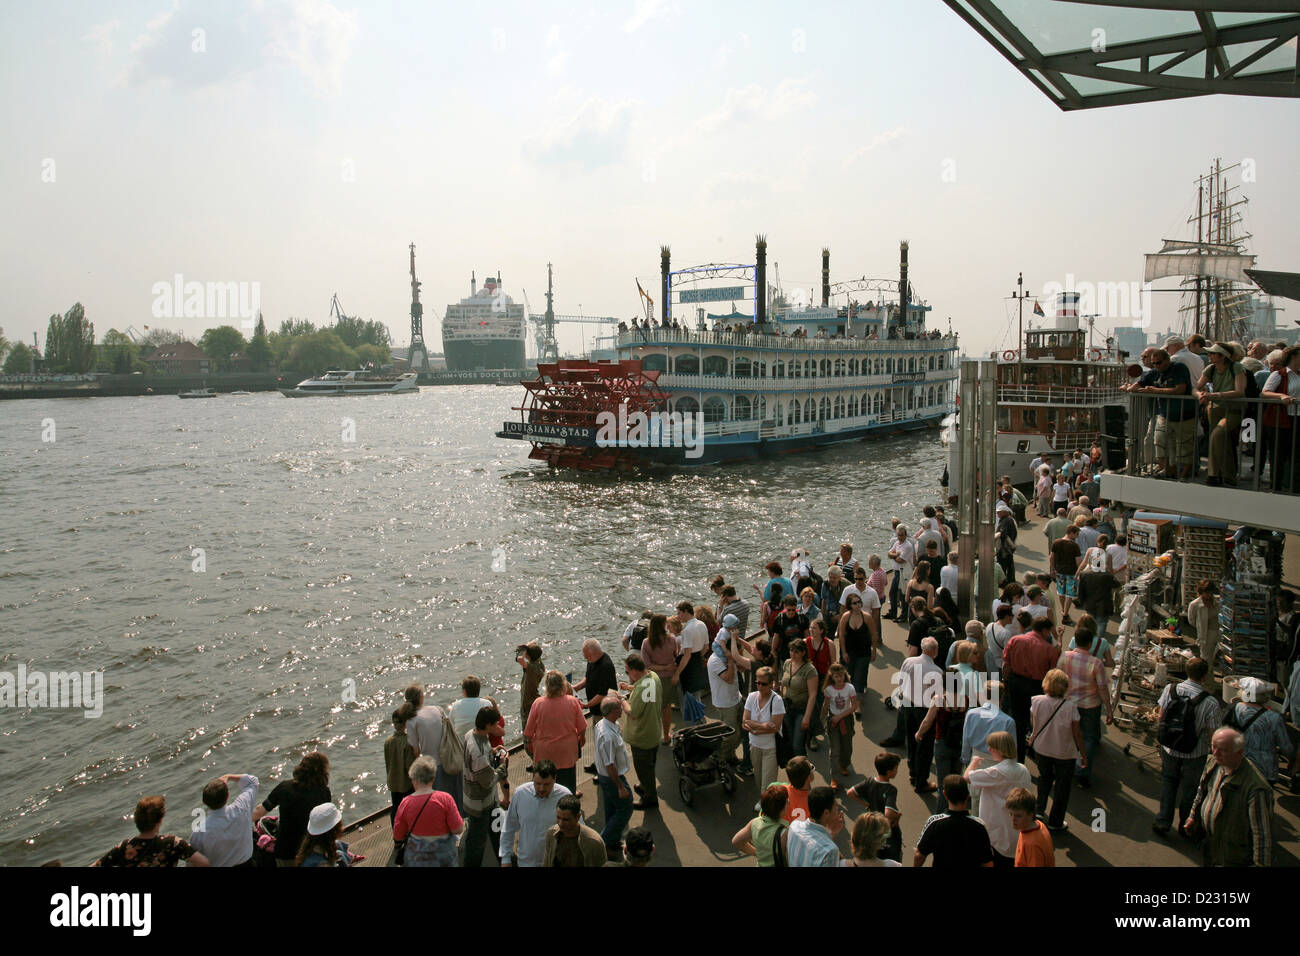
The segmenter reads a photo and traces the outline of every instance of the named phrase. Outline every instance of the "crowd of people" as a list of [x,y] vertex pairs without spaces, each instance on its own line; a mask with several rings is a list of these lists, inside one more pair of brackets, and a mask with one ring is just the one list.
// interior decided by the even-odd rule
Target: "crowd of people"
[[[460,698],[446,708],[431,704],[418,684],[406,689],[383,748],[394,843],[390,863],[408,866],[540,866],[649,865],[654,835],[633,816],[659,811],[660,755],[685,729],[716,721],[715,762],[731,780],[752,777],[759,797],[754,817],[732,841],[762,866],[901,865],[905,835],[913,839],[912,865],[1052,866],[1054,841],[1064,838],[1072,789],[1093,787],[1103,730],[1117,715],[1109,686],[1115,657],[1106,635],[1115,586],[1126,574],[1125,538],[1095,487],[1092,454],[1079,451],[1056,469],[1048,456],[1036,463],[1054,476],[1048,535],[1049,571],[1016,576],[1014,490],[1006,479],[998,493],[997,596],[992,623],[958,620],[957,529],[942,507],[925,506],[915,532],[897,518],[883,547],[861,560],[849,542],[822,568],[801,548],[765,565],[749,599],[720,574],[711,581],[714,602],[679,601],[671,614],[646,610],[624,630],[619,665],[595,638],[582,644],[583,676],[575,682],[544,664],[537,642],[517,646],[523,749],[509,755],[503,711],[474,675],[463,678]],[[1212,691],[1212,642],[1160,699],[1161,800],[1151,828],[1162,837],[1173,830],[1202,843],[1207,864],[1268,865],[1271,859],[1273,794],[1281,755],[1296,764],[1282,716],[1267,707],[1267,684],[1242,680],[1241,697],[1224,711]],[[165,798],[145,796],[134,811],[138,834],[106,853],[98,865],[347,866],[358,861],[345,842],[324,753],[310,753],[258,804],[259,779],[235,773],[216,778],[202,789],[203,818],[188,838],[161,834]],[[854,743],[868,705],[870,667],[882,652],[884,619],[906,627],[906,655],[879,706],[896,712],[895,727],[862,780],[854,766]],[[916,831],[904,834],[896,782],[905,760],[911,789],[935,806]],[[1212,633],[1214,589],[1205,581],[1187,616],[1198,632]],[[849,799],[866,807],[851,827],[851,855],[842,856],[836,843]],[[581,778],[594,778],[601,830],[589,827],[582,808]],[[826,786],[816,786],[811,754],[825,746],[830,758]],[[509,761],[526,761],[527,781],[511,791]],[[1300,627],[1292,597],[1282,619],[1294,643]],[[578,767],[589,735],[594,759]]]
[[[1144,437],[1153,475],[1184,479],[1197,472],[1202,451],[1207,453],[1207,485],[1235,486],[1239,479],[1239,455],[1257,459],[1261,478],[1267,468],[1271,490],[1300,491],[1300,350],[1300,346],[1254,341],[1245,347],[1234,341],[1211,343],[1198,334],[1187,338],[1171,337],[1162,348],[1150,346],[1141,353],[1142,374],[1124,389],[1135,393],[1155,396],[1155,409]],[[1256,427],[1249,432],[1242,428],[1245,419],[1253,419]]]

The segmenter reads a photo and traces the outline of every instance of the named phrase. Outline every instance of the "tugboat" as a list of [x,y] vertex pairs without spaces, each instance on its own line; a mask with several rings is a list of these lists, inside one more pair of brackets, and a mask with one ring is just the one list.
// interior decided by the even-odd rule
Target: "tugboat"
[[[758,237],[755,265],[712,264],[671,272],[668,247],[661,249],[663,315],[657,323],[648,304],[645,319],[618,330],[616,361],[540,362],[536,380],[522,382],[528,392],[518,420],[504,423],[497,437],[533,442],[529,457],[555,466],[597,471],[710,464],[803,452],[826,445],[934,427],[954,409],[958,338],[925,328],[930,306],[916,298],[907,278],[907,242],[901,244],[900,279],[863,279],[831,286],[828,250],[823,250],[822,305],[787,301],[778,288],[773,296],[766,279],[766,240]],[[700,307],[694,330],[671,316],[673,295],[679,303],[754,301],[753,316],[735,310],[716,316],[711,330]],[[832,296],[872,291],[874,302],[831,305]],[[700,287],[699,282],[713,279],[732,280],[722,288]],[[897,295],[897,302],[880,302],[879,293]]]

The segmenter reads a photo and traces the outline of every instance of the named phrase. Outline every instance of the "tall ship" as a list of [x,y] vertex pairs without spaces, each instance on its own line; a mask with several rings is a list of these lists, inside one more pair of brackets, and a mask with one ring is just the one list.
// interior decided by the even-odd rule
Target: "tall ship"
[[[1024,331],[1020,347],[989,353],[997,365],[997,474],[1010,476],[1013,484],[1023,489],[1035,484],[1029,466],[1035,458],[1050,454],[1056,466],[1078,449],[1087,454],[1095,441],[1103,450],[1103,467],[1120,467],[1123,463],[1123,444],[1128,394],[1120,389],[1130,376],[1122,354],[1109,339],[1101,348],[1089,345],[1087,331],[1079,328],[1078,293],[1059,293],[1054,317]],[[950,495],[956,495],[960,464],[960,444],[956,439],[957,420],[943,434],[949,453],[948,469]]]
[[[531,441],[530,458],[556,466],[598,471],[711,464],[796,453],[873,436],[937,427],[954,407],[957,371],[957,336],[926,328],[930,305],[918,298],[908,280],[907,242],[901,244],[899,279],[864,279],[830,285],[829,250],[823,250],[821,305],[789,300],[767,282],[766,241],[759,236],[754,265],[711,264],[672,271],[668,246],[661,249],[661,314],[656,322],[651,297],[641,289],[646,318],[618,328],[615,361],[539,361],[537,379],[523,382],[527,394],[515,420],[505,422],[498,437]],[[672,313],[673,304],[694,310],[683,321]],[[852,295],[870,292],[873,298],[861,305]],[[710,279],[728,282],[724,287],[708,286]],[[753,302],[753,313],[736,307]]]
[[442,328],[443,348],[448,371],[470,371],[478,369],[525,369],[525,307],[504,292],[499,272],[496,277],[489,276],[480,289],[472,272],[470,296],[447,306]]

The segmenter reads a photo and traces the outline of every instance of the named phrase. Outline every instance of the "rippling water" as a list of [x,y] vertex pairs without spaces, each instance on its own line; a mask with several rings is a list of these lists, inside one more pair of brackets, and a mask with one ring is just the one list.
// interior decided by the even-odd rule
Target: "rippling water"
[[[437,703],[456,698],[462,675],[475,672],[513,721],[519,707],[514,646],[537,638],[549,665],[580,672],[582,640],[593,636],[615,649],[627,621],[645,608],[711,598],[707,583],[719,570],[746,591],[764,563],[801,544],[826,561],[842,539],[866,554],[888,541],[890,514],[913,515],[937,495],[942,456],[933,432],[837,447],[802,457],[655,477],[621,478],[553,473],[526,458],[527,445],[491,437],[521,390],[469,386],[423,389],[419,396],[288,401],[274,393],[182,403],[170,397],[7,402],[0,404],[1,491],[0,534],[0,669],[104,671],[103,717],[86,720],[80,711],[0,709],[0,862],[32,865],[55,857],[81,864],[135,831],[128,818],[140,795],[167,794],[169,832],[186,833],[205,781],[221,773],[251,772],[268,785],[287,776],[305,748],[323,748],[331,758],[331,790],[348,804],[347,818],[387,805],[382,748],[401,689],[413,680],[431,684]],[[355,441],[344,441],[345,417],[355,422]],[[200,548],[206,570],[193,570]]]

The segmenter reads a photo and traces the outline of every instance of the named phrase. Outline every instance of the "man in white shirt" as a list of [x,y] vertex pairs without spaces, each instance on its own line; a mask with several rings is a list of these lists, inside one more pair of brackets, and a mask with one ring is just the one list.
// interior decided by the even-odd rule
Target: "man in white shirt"
[[905,524],[899,523],[895,529],[895,538],[886,555],[893,563],[894,576],[890,588],[890,598],[891,606],[887,617],[894,620],[898,619],[901,611],[900,598],[904,584],[912,575],[914,566],[915,548],[909,537],[909,530]]
[[[259,779],[251,775],[227,774],[213,780],[204,787],[202,798],[206,810],[199,828],[190,835],[189,842],[194,848],[208,858],[212,867],[232,867],[250,865],[253,851],[252,814],[259,790]],[[238,782],[240,791],[233,801],[229,801],[229,784]]]
[[949,552],[948,563],[940,569],[941,587],[945,588],[955,601],[958,601],[958,553],[954,550]]
[[938,549],[942,551],[944,547],[944,538],[941,532],[933,529],[933,521],[928,517],[923,517],[920,522],[921,529],[916,536],[916,545],[920,553],[924,554],[929,542],[933,541]]
[[633,806],[632,792],[626,779],[631,764],[618,722],[624,713],[624,702],[615,694],[610,694],[603,701],[601,707],[602,718],[597,725],[595,735],[597,777],[602,799],[605,824],[600,836],[605,844],[607,856],[611,861],[621,861],[623,832],[631,817]]
[[572,794],[569,789],[555,782],[556,768],[551,760],[542,760],[535,763],[532,781],[521,785],[515,792],[506,813],[501,835],[500,856],[503,867],[512,865],[512,858],[517,865],[525,867],[540,867],[544,859],[546,835],[556,819],[556,808],[560,798]]
[[794,821],[787,832],[787,858],[789,867],[837,867],[841,865],[841,856],[833,838],[844,826],[844,814],[832,787],[822,787],[812,788],[808,797],[808,819]]
[[1187,367],[1192,383],[1197,382],[1204,369],[1205,359],[1187,349],[1183,339],[1175,337],[1166,341],[1165,348],[1171,362],[1176,362]]
[[1002,671],[1002,652],[1010,638],[1019,632],[1019,628],[1014,623],[1014,613],[1010,604],[1000,604],[996,612],[996,620],[988,625],[985,631],[986,645],[985,667],[987,672],[995,677]]
[[749,669],[750,661],[738,653],[738,648],[731,637],[731,628],[739,624],[734,615],[725,615],[723,625],[715,638],[707,665],[710,686],[712,715],[730,727],[733,732],[722,745],[722,754],[729,759],[734,758],[736,746],[740,739],[742,697],[736,679],[737,668]]
[[707,692],[708,688],[705,657],[708,653],[709,641],[707,626],[695,617],[693,605],[688,601],[681,601],[677,607],[677,620],[682,626],[680,640],[682,657],[673,680],[684,690],[700,695]]
[[935,660],[938,654],[938,641],[932,637],[926,637],[921,641],[921,654],[904,660],[897,675],[898,689],[905,722],[910,780],[917,793],[924,794],[934,792],[938,788],[928,782],[933,755],[935,735],[935,721],[923,735],[919,733],[930,707],[943,702],[944,673]]

